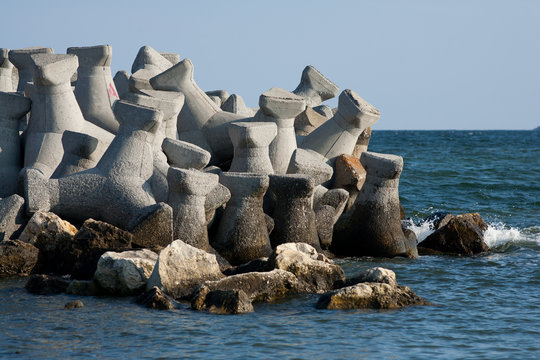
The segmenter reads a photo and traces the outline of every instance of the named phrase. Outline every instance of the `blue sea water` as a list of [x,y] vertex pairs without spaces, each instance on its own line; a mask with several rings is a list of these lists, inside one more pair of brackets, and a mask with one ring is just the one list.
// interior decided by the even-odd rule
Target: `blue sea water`
[[363,310],[335,311],[314,309],[318,295],[293,296],[274,304],[255,304],[255,313],[238,316],[217,316],[191,311],[185,303],[179,310],[164,312],[145,309],[133,304],[132,298],[82,297],[85,307],[77,310],[63,310],[63,304],[78,297],[68,295],[36,296],[25,293],[23,279],[0,279],[0,358],[29,359],[41,358],[98,359],[147,358],[152,359],[241,359],[245,358],[324,359],[342,358],[355,359],[540,359],[540,131],[374,131],[370,145],[370,151],[403,155],[405,167],[400,180],[400,196],[406,212],[415,222],[411,227],[422,240],[430,230],[420,220],[434,211],[447,211],[455,214],[477,211],[491,224],[485,235],[490,252],[473,257],[423,256],[416,260],[402,259],[349,258],[337,260],[349,276],[369,267],[382,266],[395,270],[399,284],[407,286],[436,305],[413,307],[390,311]]

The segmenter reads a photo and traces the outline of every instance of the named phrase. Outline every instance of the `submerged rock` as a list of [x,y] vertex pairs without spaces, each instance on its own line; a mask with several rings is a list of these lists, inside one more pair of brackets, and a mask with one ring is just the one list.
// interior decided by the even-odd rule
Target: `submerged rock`
[[489,248],[484,239],[483,233],[488,227],[482,218],[478,213],[458,215],[450,219],[447,224],[441,227],[429,236],[418,245],[419,253],[424,255],[431,254],[449,254],[466,255],[471,256],[488,250]]
[[81,300],[75,300],[69,302],[64,305],[64,309],[72,309],[81,308],[85,306]]
[[25,287],[27,291],[33,294],[46,295],[53,294],[57,294],[65,292],[70,282],[70,281],[61,277],[41,274],[35,274],[30,277],[26,283]]
[[201,284],[195,292],[193,298],[205,297],[210,292],[218,290],[224,291],[235,290],[241,290],[246,293],[250,301],[255,302],[271,302],[284,297],[296,291],[299,287],[299,283],[296,277],[292,273],[279,269],[268,272],[253,272],[235,275],[216,281],[207,281]]
[[206,287],[197,293],[197,296],[193,298],[191,305],[192,309],[200,311],[205,311],[216,314],[239,314],[253,312],[253,306],[247,294],[242,290],[217,290],[211,291]]
[[427,301],[417,295],[406,286],[394,286],[384,283],[361,283],[347,287],[331,292],[326,293],[322,295],[316,305],[317,309],[361,309],[365,308],[382,309],[394,309],[412,305],[430,305]]
[[142,305],[148,308],[159,310],[171,310],[175,309],[175,303],[173,299],[164,293],[159,288],[154,286],[149,290],[145,293],[139,296],[136,300],[137,303]]

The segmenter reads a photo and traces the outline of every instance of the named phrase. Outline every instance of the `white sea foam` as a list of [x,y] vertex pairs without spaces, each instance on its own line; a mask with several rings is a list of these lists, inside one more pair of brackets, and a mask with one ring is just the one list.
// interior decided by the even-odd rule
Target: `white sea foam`
[[[540,228],[538,226],[520,230],[520,229],[513,227],[509,227],[502,223],[493,223],[488,224],[488,228],[484,233],[484,240],[491,249],[512,242],[532,242],[540,245]],[[419,243],[433,233],[432,222],[422,222],[417,224],[410,220],[406,227],[415,233]]]
[[432,224],[434,223],[429,221],[423,222],[418,225],[411,221],[410,221],[408,225],[407,226],[408,229],[413,231],[415,234],[417,238],[419,243],[421,242],[431,234],[435,231],[432,228]]

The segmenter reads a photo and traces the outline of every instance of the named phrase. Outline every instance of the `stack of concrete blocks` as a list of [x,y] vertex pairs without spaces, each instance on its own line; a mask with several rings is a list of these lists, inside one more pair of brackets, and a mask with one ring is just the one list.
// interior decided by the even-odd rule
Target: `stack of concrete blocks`
[[[304,242],[320,250],[329,248],[342,255],[415,256],[416,247],[404,235],[400,225],[397,186],[402,167],[401,157],[366,152],[372,126],[379,120],[379,111],[351,90],[344,90],[339,97],[339,106],[334,111],[322,103],[336,96],[340,89],[312,66],[304,68],[299,86],[292,92],[274,87],[259,97],[259,109],[249,109],[239,95],[220,90],[205,93],[194,83],[192,62],[173,53],[161,53],[147,46],[140,48],[131,70],[133,75],[118,71],[113,81],[110,69],[112,48],[104,46],[68,48],[66,55],[54,55],[51,48],[33,48],[0,52],[0,129],[0,182],[5,198],[21,187],[26,200],[14,198],[11,213],[26,206],[27,216],[39,211],[50,211],[79,223],[91,217],[135,233],[157,218],[171,224],[172,236],[162,246],[175,239],[223,257],[235,266],[270,255],[273,247],[286,242]],[[349,198],[348,185],[334,179],[336,157],[343,155],[359,157],[367,172],[366,181],[348,213],[342,214]],[[24,137],[24,169],[22,164],[17,123],[31,109]],[[13,62],[19,73],[17,90],[32,98],[10,93],[13,79]]]

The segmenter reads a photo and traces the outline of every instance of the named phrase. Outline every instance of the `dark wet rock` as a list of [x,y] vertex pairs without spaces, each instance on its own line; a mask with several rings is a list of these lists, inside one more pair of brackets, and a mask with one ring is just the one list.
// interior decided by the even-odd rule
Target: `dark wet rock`
[[240,265],[226,270],[227,271],[221,271],[227,276],[231,276],[245,273],[254,272],[262,272],[267,271],[268,258],[260,258],[251,261],[245,264]]
[[153,287],[145,293],[136,298],[136,303],[140,304],[148,308],[159,310],[171,310],[175,309],[175,301],[161,290],[157,287]]
[[35,274],[31,275],[25,285],[26,290],[33,294],[45,295],[54,294],[64,293],[69,285],[70,281],[61,277],[41,274]]
[[6,240],[0,243],[0,276],[21,275],[27,275],[31,273],[37,262],[39,250],[35,246],[18,240]]
[[242,290],[217,290],[211,291],[206,287],[202,287],[196,294],[196,296],[192,299],[191,306],[193,310],[204,311],[216,314],[240,314],[253,312],[253,306],[247,294]]
[[105,292],[99,285],[95,280],[78,280],[74,279],[76,280],[72,280],[66,290],[66,293],[81,296],[97,296],[105,294]]
[[321,293],[340,287],[345,283],[345,276],[343,270],[331,260],[324,255],[319,253],[312,247],[307,244],[301,243],[286,243],[278,246],[269,258],[267,267],[270,269],[279,269],[287,271],[295,275],[299,282],[298,292]]
[[334,188],[341,188],[347,190],[349,193],[349,198],[344,211],[349,211],[352,207],[360,190],[364,183],[366,176],[366,172],[361,163],[359,158],[352,155],[342,154],[336,158],[335,169],[335,173]]
[[420,255],[440,254],[473,255],[488,251],[489,247],[485,242],[483,234],[488,226],[478,213],[468,214],[458,215],[450,219],[446,225],[440,228],[430,235],[418,245]]
[[252,302],[271,302],[284,297],[296,291],[299,287],[299,283],[296,277],[292,273],[282,270],[277,269],[269,272],[255,272],[245,273],[227,277],[217,281],[206,281],[199,286],[193,295],[196,299],[198,293],[205,292],[209,292],[219,290],[225,291],[232,290],[240,290],[244,291]]
[[444,212],[435,212],[423,219],[422,223],[428,223],[430,228],[430,229],[437,230],[444,226],[448,223],[450,219],[454,217],[452,214]]
[[99,259],[105,252],[112,251],[122,251],[131,249],[133,235],[128,232],[118,228],[105,222],[89,219],[84,222],[84,223],[74,237],[73,242],[72,255],[76,260],[71,273],[74,278],[81,279],[90,279],[95,273]]
[[409,288],[405,286],[394,286],[384,283],[360,283],[358,284],[323,294],[319,299],[316,305],[317,309],[362,309],[366,308],[381,309],[395,309],[413,305],[431,305],[426,300],[418,296]]
[[85,306],[81,300],[75,300],[69,302],[64,305],[64,309],[72,309],[81,308]]

